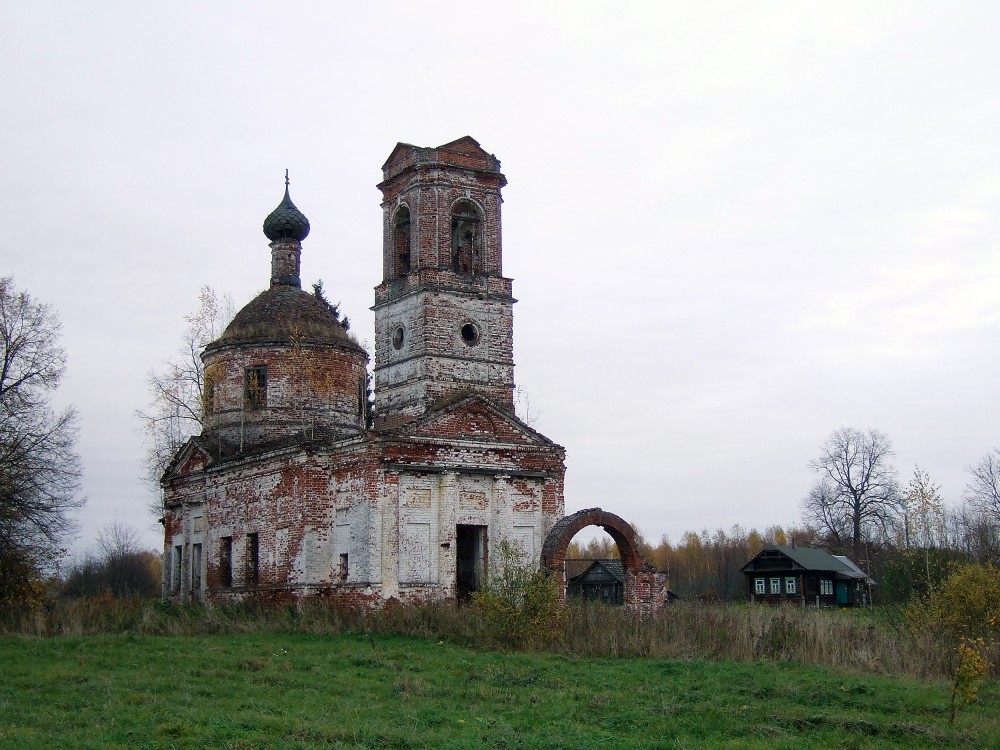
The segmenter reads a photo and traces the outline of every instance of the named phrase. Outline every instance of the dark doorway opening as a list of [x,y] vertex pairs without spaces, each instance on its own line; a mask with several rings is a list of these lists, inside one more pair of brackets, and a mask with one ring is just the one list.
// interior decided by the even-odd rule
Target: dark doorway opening
[[456,536],[457,557],[456,564],[456,584],[458,601],[462,603],[470,601],[473,593],[481,589],[485,578],[487,551],[487,526],[458,525]]
[[202,544],[192,544],[192,600],[198,602],[202,599]]

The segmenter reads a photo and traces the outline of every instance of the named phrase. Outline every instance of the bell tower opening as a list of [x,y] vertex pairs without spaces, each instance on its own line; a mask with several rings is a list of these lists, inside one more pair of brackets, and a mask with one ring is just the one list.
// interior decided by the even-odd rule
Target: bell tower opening
[[483,275],[483,263],[481,215],[475,204],[467,200],[461,200],[454,205],[451,216],[451,249],[452,271],[462,274]]
[[397,210],[393,220],[393,253],[394,271],[393,276],[397,278],[404,276],[410,272],[412,264],[410,213],[409,209],[404,205]]

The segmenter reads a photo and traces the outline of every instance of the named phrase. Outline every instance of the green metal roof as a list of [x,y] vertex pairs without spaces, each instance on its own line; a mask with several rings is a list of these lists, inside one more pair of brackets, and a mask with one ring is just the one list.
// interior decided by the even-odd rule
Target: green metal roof
[[822,549],[805,547],[794,547],[783,545],[769,545],[743,567],[741,571],[746,571],[766,552],[776,550],[804,569],[814,571],[828,571],[845,574],[854,577],[856,569],[846,564],[841,560]]

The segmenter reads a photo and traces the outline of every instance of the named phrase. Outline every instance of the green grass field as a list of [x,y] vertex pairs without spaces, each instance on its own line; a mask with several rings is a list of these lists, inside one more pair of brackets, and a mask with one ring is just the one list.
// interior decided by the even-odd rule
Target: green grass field
[[233,634],[176,636],[104,636],[0,639],[0,748],[541,748],[885,748],[1000,747],[997,683],[988,684],[978,705],[964,707],[952,729],[948,722],[949,686],[944,683],[860,676],[820,667],[770,662],[578,658],[556,654],[510,654],[474,651],[447,642],[396,636]]

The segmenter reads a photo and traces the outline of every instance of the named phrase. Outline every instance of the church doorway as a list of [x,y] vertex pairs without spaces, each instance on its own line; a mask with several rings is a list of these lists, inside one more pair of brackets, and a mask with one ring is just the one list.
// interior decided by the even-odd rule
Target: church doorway
[[487,527],[475,525],[457,525],[456,538],[456,589],[458,601],[462,603],[470,601],[473,593],[481,589],[485,578],[487,550]]

